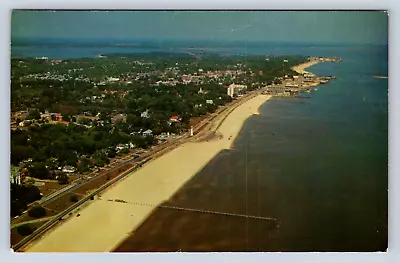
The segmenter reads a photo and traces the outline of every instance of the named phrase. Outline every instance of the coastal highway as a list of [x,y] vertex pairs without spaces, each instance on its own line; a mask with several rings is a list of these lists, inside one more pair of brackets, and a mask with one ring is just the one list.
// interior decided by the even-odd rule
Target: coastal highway
[[[189,137],[188,133],[167,143],[154,148],[153,152],[148,152],[136,159],[131,159],[118,166],[111,169],[108,172],[118,169],[124,165],[128,163],[134,161],[138,163],[135,166],[129,169],[110,181],[105,184],[80,200],[65,210],[61,212],[52,219],[37,229],[30,235],[21,240],[20,242],[12,246],[15,252],[19,250],[44,233],[63,219],[67,215],[83,204],[91,198],[113,184],[122,179],[127,175],[139,168],[145,163],[153,158],[152,156],[164,153],[165,152],[177,147],[181,144],[183,140]],[[63,191],[58,191],[49,196],[43,201],[39,204],[44,205],[58,198],[63,195],[72,191],[83,184],[77,183],[68,187],[61,189]],[[97,178],[98,177],[92,177],[94,178],[84,183],[86,183]]]
[[48,222],[43,225],[37,229],[30,235],[23,239],[18,243],[13,246],[14,251],[18,251],[26,245],[31,241],[35,239],[53,226],[54,226],[64,218],[67,215],[72,212],[87,201],[92,197],[93,197],[111,185],[115,183],[123,178],[128,174],[132,172],[137,169],[141,165],[136,165],[121,174],[112,180],[102,186],[88,195],[83,198],[65,210],[61,212],[56,216]]
[[[100,187],[74,204],[58,214],[52,219],[37,229],[31,234],[12,246],[15,251],[18,251],[22,249],[32,241],[53,227],[58,223],[63,220],[66,215],[68,215],[87,201],[104,190],[108,187],[119,181],[129,174],[133,172],[149,161],[161,155],[178,147],[182,144],[193,139],[198,139],[207,134],[206,131],[216,131],[225,118],[237,107],[246,101],[261,93],[260,91],[252,92],[248,94],[241,99],[230,104],[220,108],[214,113],[209,116],[194,127],[193,126],[194,134],[192,138],[188,132],[171,141],[161,145],[154,147],[152,151],[147,152],[138,158],[136,159],[130,159],[111,169],[108,172],[118,169],[130,162],[134,161],[137,164]],[[83,184],[77,183],[62,191],[53,194],[40,203],[44,205],[65,194],[72,191]],[[98,177],[107,174],[105,173],[95,177],[90,180],[85,182],[86,183]]]
[[29,210],[29,207],[36,205],[40,205],[43,206],[58,198],[62,195],[72,191],[78,187],[79,185],[80,187],[80,183],[76,182],[73,183],[54,192],[48,195],[43,197],[43,198],[28,205],[28,209],[28,210],[24,211],[21,216],[19,216],[12,218],[10,222],[11,228],[14,228],[15,226],[13,223],[22,217],[25,216],[26,212]]

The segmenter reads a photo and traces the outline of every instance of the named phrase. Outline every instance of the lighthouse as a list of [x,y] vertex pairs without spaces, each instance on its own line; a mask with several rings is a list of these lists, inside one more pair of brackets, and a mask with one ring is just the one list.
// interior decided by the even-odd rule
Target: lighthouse
[[193,126],[191,126],[190,133],[191,138],[193,135]]

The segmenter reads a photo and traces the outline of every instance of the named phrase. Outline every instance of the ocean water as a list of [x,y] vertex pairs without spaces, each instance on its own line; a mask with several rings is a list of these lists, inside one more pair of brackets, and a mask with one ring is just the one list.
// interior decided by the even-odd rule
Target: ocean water
[[161,208],[157,210],[128,238],[115,251],[342,251],[385,251],[387,247],[388,191],[388,79],[373,79],[373,75],[387,75],[387,49],[374,47],[350,48],[335,48],[327,48],[317,55],[342,57],[343,61],[339,63],[320,63],[309,69],[313,72],[323,75],[334,75],[338,78],[325,85],[320,85],[317,91],[306,93],[309,99],[273,98],[261,107],[260,114],[249,118],[231,150],[222,152],[169,200],[166,205],[205,210],[276,218],[274,221],[183,211]]
[[261,203],[262,211],[281,219],[281,225],[277,243],[271,246],[278,250],[343,251],[362,251],[385,250],[387,245],[388,131],[388,79],[374,79],[371,75],[387,75],[387,57],[378,50],[371,49],[341,55],[343,62],[317,65],[309,70],[322,75],[337,75],[337,79],[313,92],[310,99],[274,99],[261,107],[261,115],[251,119],[236,143],[236,148],[243,152],[247,141],[248,159],[252,160],[254,169],[258,171],[260,183],[252,186],[261,188],[262,194]]
[[43,39],[27,42],[13,41],[11,47],[11,55],[18,57],[48,57],[52,59],[69,59],[86,57],[91,58],[103,54],[164,52],[187,53],[199,53],[204,52],[227,55],[249,55],[254,54],[277,55],[334,56],[341,54],[351,55],[352,52],[356,52],[374,49],[379,49],[382,53],[386,47],[378,46],[353,45],[349,46],[336,44],[293,43],[253,42],[215,42],[205,41],[201,42],[185,41],[136,40],[124,39],[118,41],[104,40],[99,39],[97,42],[72,39],[59,40]]
[[[210,52],[225,54],[260,54],[273,55],[292,54],[310,56],[337,56],[343,59],[341,63],[319,63],[308,70],[320,75],[336,75],[336,79],[327,84],[318,86],[318,90],[311,93],[306,93],[307,99],[286,98],[273,98],[262,106],[259,115],[255,115],[247,120],[232,150],[223,151],[169,200],[166,205],[204,210],[276,218],[274,221],[161,208],[157,209],[132,235],[119,245],[116,251],[347,251],[382,251],[387,249],[388,191],[388,80],[373,78],[374,74],[388,76],[388,47],[377,46],[307,45],[241,45],[225,47],[214,47]],[[171,44],[135,47],[91,46],[36,45],[12,46],[12,55],[47,56],[51,58],[64,58],[93,57],[99,54],[110,53],[146,52],[176,50]]]

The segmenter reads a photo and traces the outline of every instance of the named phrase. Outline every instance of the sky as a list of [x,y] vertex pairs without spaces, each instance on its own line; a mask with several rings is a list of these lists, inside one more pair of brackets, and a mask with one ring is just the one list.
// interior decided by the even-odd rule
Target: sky
[[230,11],[226,12],[214,11],[120,11],[13,11],[11,19],[11,39],[24,37],[29,38],[45,37],[54,38],[81,38],[85,39],[106,38],[143,38],[166,39],[206,40],[238,40],[259,41],[337,43],[370,44],[388,44],[388,15],[384,12],[314,11]]

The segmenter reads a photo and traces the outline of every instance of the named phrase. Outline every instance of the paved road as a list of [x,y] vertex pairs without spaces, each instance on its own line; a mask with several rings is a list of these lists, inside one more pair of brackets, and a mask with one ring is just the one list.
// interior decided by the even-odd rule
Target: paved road
[[49,217],[41,218],[37,219],[28,221],[26,221],[12,225],[11,224],[11,229],[12,229],[19,226],[31,223],[36,223],[44,221],[48,221],[55,218],[57,216],[53,216]]
[[[130,162],[138,163],[136,165],[94,191],[54,217],[48,222],[36,230],[34,233],[20,241],[18,244],[14,244],[13,249],[18,250],[37,237],[42,234],[53,226],[66,215],[74,210],[94,196],[113,184],[125,177],[127,175],[139,168],[148,161],[159,155],[171,150],[190,140],[201,138],[207,133],[203,131],[211,130],[214,124],[219,123],[214,130],[215,131],[223,121],[233,110],[244,102],[256,95],[261,94],[261,91],[250,93],[241,99],[221,108],[194,127],[194,131],[201,130],[191,138],[188,132],[170,141],[165,144],[153,147],[153,151],[149,151],[143,154],[139,158],[127,160],[122,164],[112,168],[108,171],[112,171]],[[83,184],[78,184],[59,194],[53,196],[41,204],[49,202],[63,194],[70,192]],[[97,176],[102,176],[106,174],[106,172],[99,175]],[[88,182],[98,177],[96,177],[86,182]],[[224,114],[220,115],[221,111]],[[134,153],[129,155],[134,156]]]

